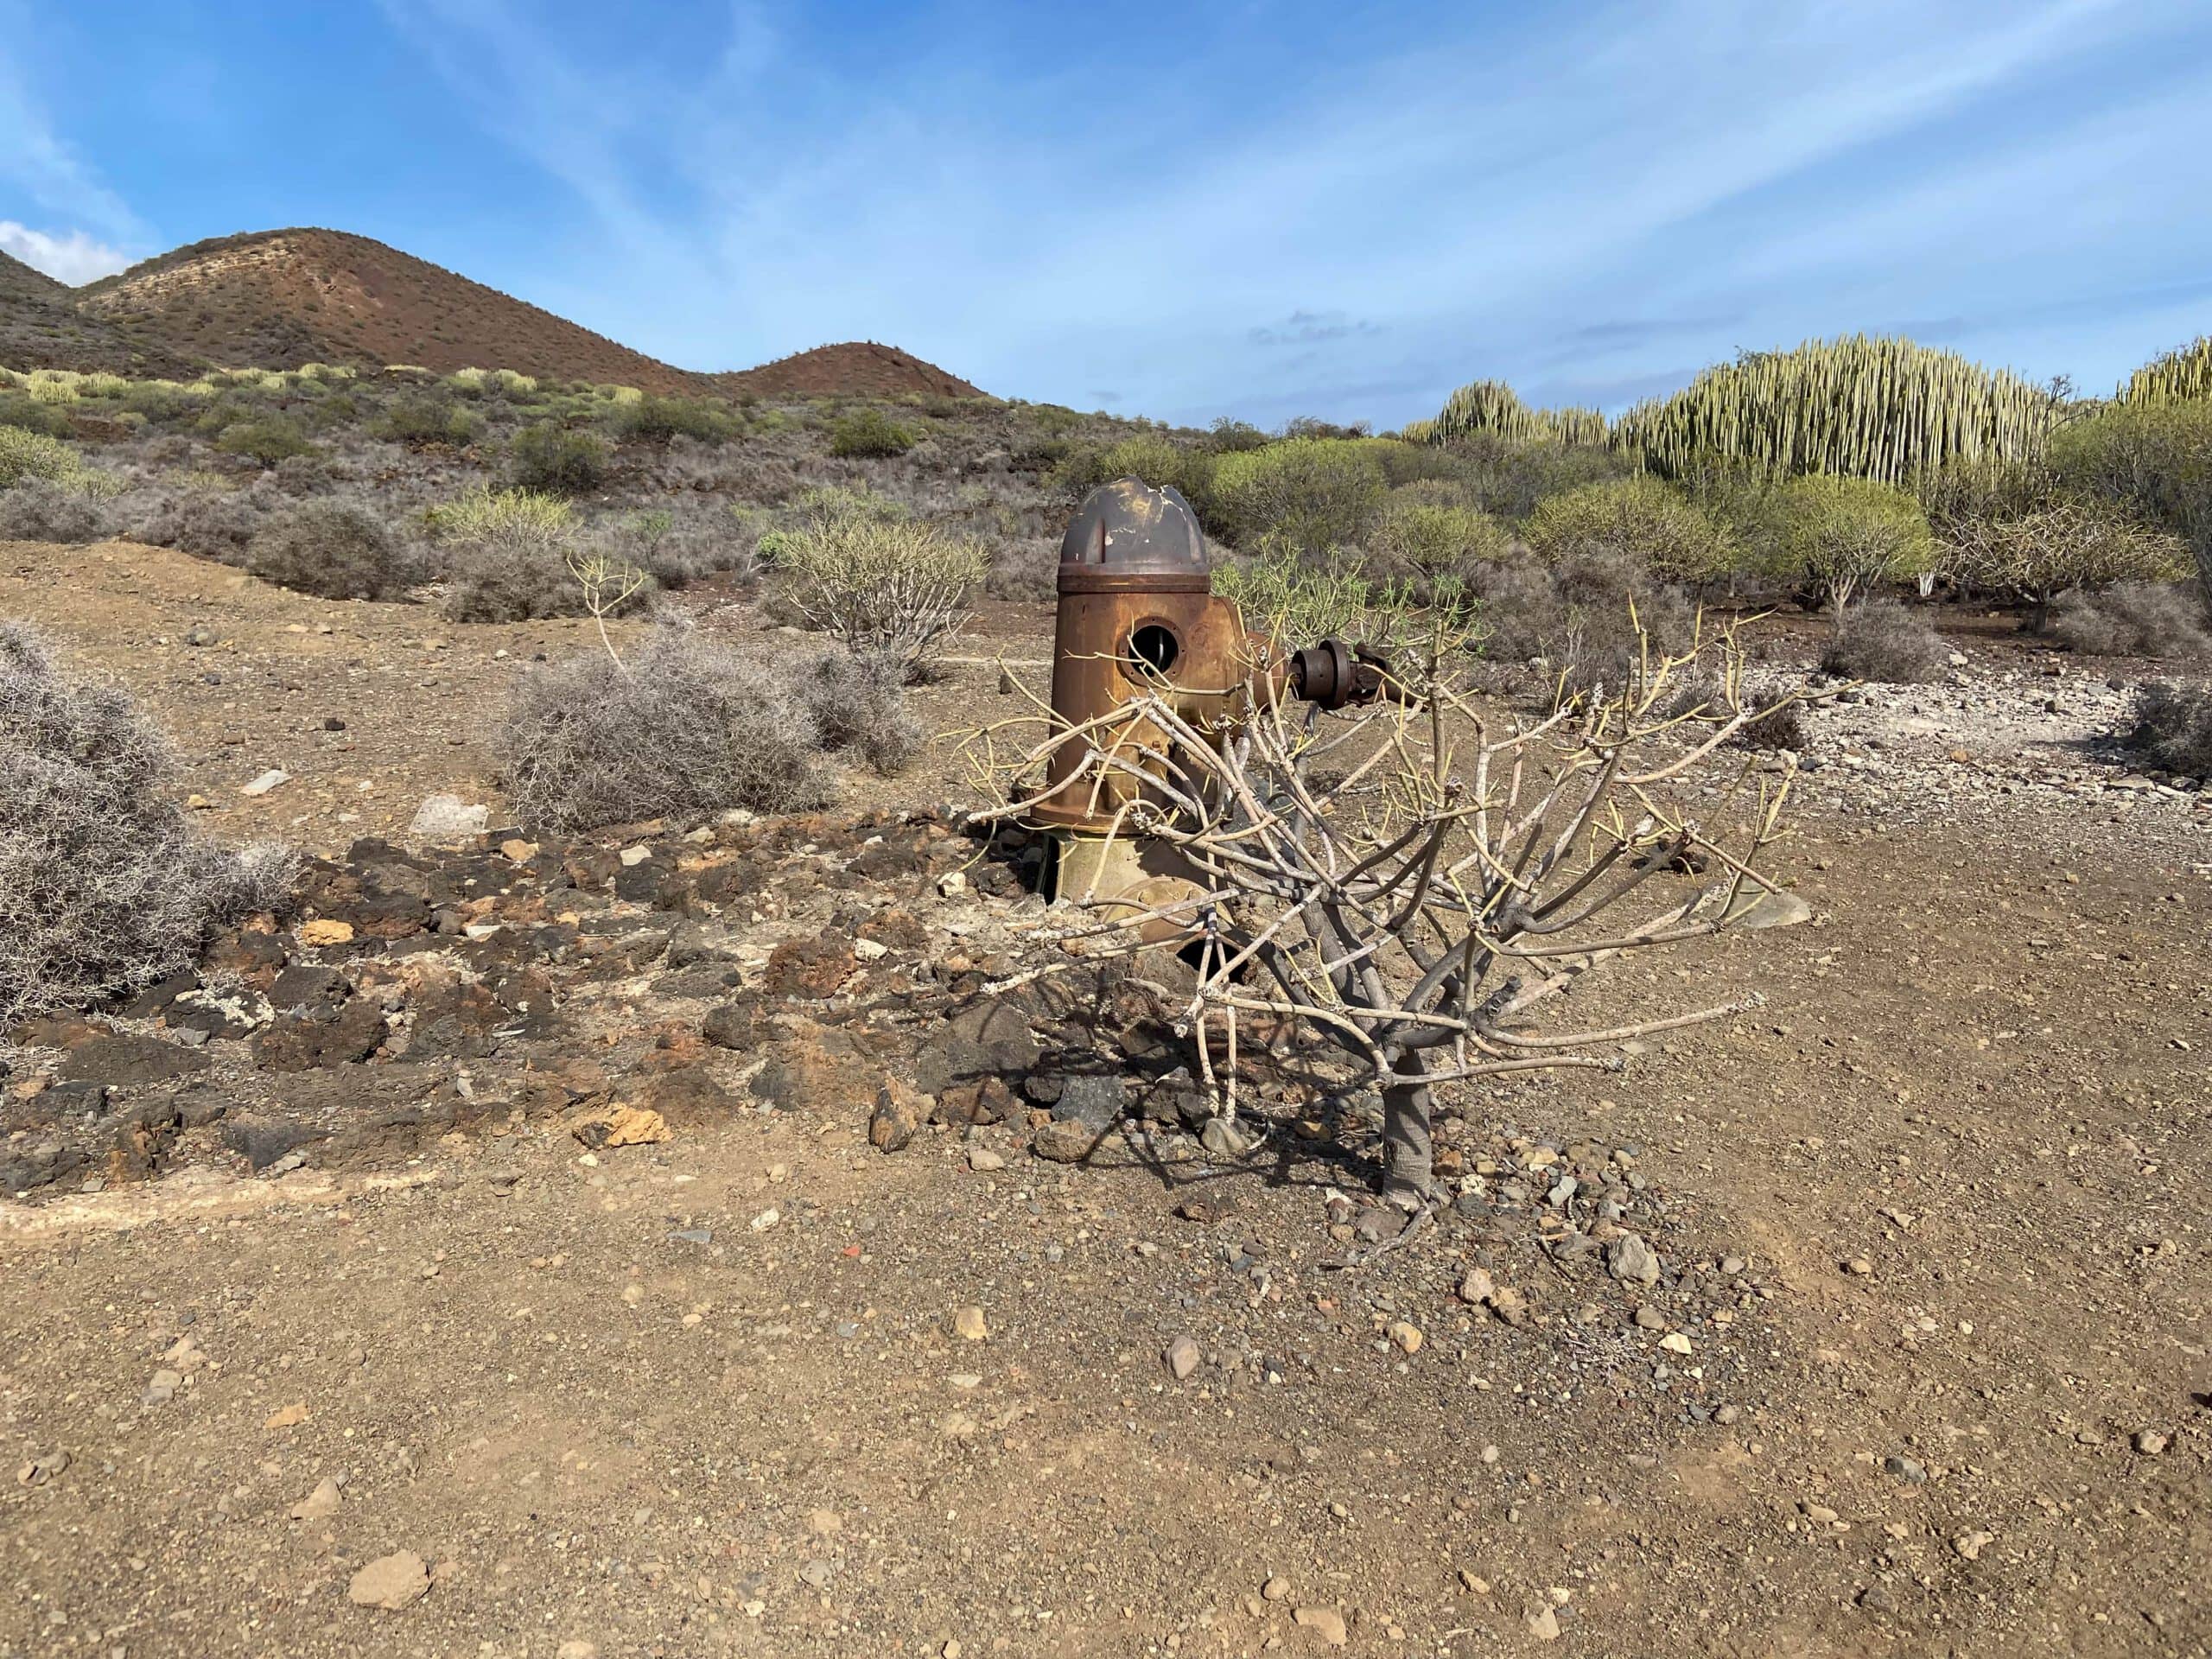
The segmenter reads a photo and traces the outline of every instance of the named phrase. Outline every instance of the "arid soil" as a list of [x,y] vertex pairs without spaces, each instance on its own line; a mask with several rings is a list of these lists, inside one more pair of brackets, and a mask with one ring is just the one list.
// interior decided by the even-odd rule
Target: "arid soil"
[[[174,734],[213,834],[286,836],[320,854],[309,909],[336,929],[227,940],[205,990],[94,1027],[55,1021],[8,1056],[6,1161],[55,1147],[81,1159],[0,1211],[0,1655],[498,1656],[1297,1654],[2183,1655],[2212,1652],[2207,1109],[2212,1109],[2212,821],[2202,791],[2129,776],[2095,740],[2118,664],[2049,666],[1991,632],[1961,635],[1961,681],[1820,711],[1792,873],[1815,917],[1658,966],[1670,997],[1766,996],[1756,1014],[1656,1042],[1622,1074],[1469,1093],[1446,1139],[1476,1195],[1403,1249],[1352,1267],[1367,1131],[1276,1097],[1252,1156],[1211,1157],[1166,1113],[1131,1138],[1077,1134],[1095,1076],[1159,1068],[1118,993],[1089,1011],[1040,984],[1002,989],[1040,910],[943,810],[964,794],[950,749],[806,822],[652,826],[556,846],[381,851],[433,790],[498,804],[482,728],[519,663],[594,645],[580,623],[457,627],[418,607],[323,603],[170,552],[0,546],[0,614],[28,616],[141,696]],[[1561,1230],[1602,1192],[1656,1260],[1651,1283]],[[999,670],[979,660],[921,699],[933,728],[990,717]],[[1041,607],[982,618],[976,658],[1043,656]],[[927,1092],[937,1123],[873,1123],[886,1084]],[[784,651],[793,642],[707,594],[697,620]]]

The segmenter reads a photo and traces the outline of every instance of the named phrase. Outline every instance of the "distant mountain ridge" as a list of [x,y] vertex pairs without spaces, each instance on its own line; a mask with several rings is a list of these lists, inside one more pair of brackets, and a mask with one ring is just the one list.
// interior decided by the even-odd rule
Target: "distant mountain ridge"
[[175,377],[209,366],[294,368],[312,361],[372,365],[406,363],[444,372],[467,367],[504,368],[551,378],[628,385],[664,395],[982,397],[974,385],[898,348],[859,341],[825,346],[749,370],[696,373],[658,360],[539,308],[368,238],[327,229],[300,227],[209,238],[181,247],[75,289],[0,255],[0,363],[13,368],[59,367]]

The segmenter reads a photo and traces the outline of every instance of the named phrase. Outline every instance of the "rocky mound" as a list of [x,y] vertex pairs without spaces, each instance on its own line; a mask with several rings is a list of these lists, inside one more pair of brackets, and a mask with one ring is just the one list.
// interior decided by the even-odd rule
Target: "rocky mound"
[[[633,827],[615,837],[553,844],[495,830],[454,849],[415,851],[373,837],[312,867],[297,924],[251,926],[223,938],[200,969],[151,988],[109,1019],[41,1018],[14,1033],[0,1188],[15,1196],[141,1179],[181,1164],[217,1162],[267,1173],[404,1160],[448,1131],[561,1128],[593,1153],[660,1141],[746,1111],[785,1113],[858,1131],[885,1154],[946,1156],[985,1173],[1023,1158],[1063,1166],[1140,1166],[1188,1192],[1175,1214],[1224,1233],[1223,1259],[1261,1307],[1294,1268],[1253,1237],[1226,1174],[1262,1173],[1311,1198],[1294,1260],[1332,1240],[1342,1266],[1381,1260],[1405,1218],[1365,1200],[1381,1104],[1369,1091],[1329,1099],[1293,1059],[1244,1055],[1243,1116],[1220,1119],[1193,1081],[1162,983],[1175,958],[1021,973],[1022,937],[1048,922],[1021,872],[1038,855],[1016,832],[982,849],[937,814],[893,812]],[[1392,1253],[1393,1272],[1427,1313],[1558,1332],[1581,1358],[1611,1365],[1653,1346],[1662,1392],[1674,1359],[1698,1353],[1704,1369],[1681,1404],[1700,1414],[1765,1294],[1745,1258],[1696,1243],[1683,1211],[1641,1173],[1637,1146],[1573,1143],[1451,1119],[1440,1123],[1438,1166],[1456,1196],[1430,1223],[1437,1243]],[[1413,1303],[1389,1303],[1373,1336],[1409,1354],[1426,1339]],[[1297,1360],[1255,1347],[1221,1360],[1278,1382]]]

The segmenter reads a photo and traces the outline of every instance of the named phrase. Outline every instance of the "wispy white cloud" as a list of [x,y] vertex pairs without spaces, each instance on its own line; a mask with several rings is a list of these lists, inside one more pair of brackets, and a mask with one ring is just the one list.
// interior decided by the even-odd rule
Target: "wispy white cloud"
[[7,219],[0,219],[0,251],[67,284],[77,286],[124,269],[131,261],[126,255],[78,229],[58,236]]
[[[1176,105],[1188,78],[1239,73],[1231,59],[1160,66],[1153,109],[1095,97],[1096,64],[993,79],[972,14],[948,10],[936,44],[893,65],[803,45],[750,5],[731,10],[722,37],[676,67],[670,54],[587,60],[504,0],[385,0],[387,13],[499,139],[570,187],[600,227],[588,321],[675,359],[719,366],[856,334],[895,340],[998,391],[1074,399],[1101,385],[1159,415],[1364,413],[1401,420],[1477,372],[1567,373],[1579,385],[1643,385],[1681,361],[1801,327],[1800,274],[1815,270],[1830,302],[1880,297],[1888,315],[1947,315],[2005,269],[2009,245],[2044,245],[2018,196],[1966,212],[1994,168],[2085,184],[2116,150],[2109,123],[2043,120],[2033,148],[1985,156],[1971,134],[1849,177],[1853,161],[2016,95],[2090,53],[2187,26],[2190,0],[2039,0],[1997,10],[1967,0],[1866,0],[1849,7],[1756,0],[1620,3],[1513,29],[1471,12],[1461,35],[1375,59],[1322,65],[1298,86],[1224,87],[1242,118]],[[1809,333],[1878,321],[1840,311]],[[1924,253],[1945,283],[1913,283]],[[1908,194],[1916,218],[1903,225],[1891,202]]]
[[[60,137],[44,106],[34,94],[16,60],[0,48],[0,182],[12,186],[52,215],[74,224],[92,226],[104,235],[129,240],[141,235],[143,227],[124,201],[102,181],[96,169]],[[0,8],[0,23],[19,21],[20,8]]]

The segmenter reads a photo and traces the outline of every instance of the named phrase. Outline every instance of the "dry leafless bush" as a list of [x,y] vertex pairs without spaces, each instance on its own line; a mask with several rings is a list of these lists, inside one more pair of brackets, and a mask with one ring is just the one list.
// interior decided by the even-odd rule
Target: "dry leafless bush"
[[398,596],[421,575],[407,548],[397,541],[379,518],[359,506],[332,499],[305,504],[272,522],[257,536],[247,554],[247,568],[265,581],[329,599],[383,600]]
[[2154,683],[2139,691],[2133,710],[2134,726],[2127,742],[2153,766],[2166,771],[2200,779],[2212,779],[2212,687]]
[[517,688],[495,742],[506,760],[504,782],[516,813],[525,823],[559,830],[586,828],[664,816],[699,816],[736,807],[766,813],[802,810],[824,804],[830,793],[819,764],[821,737],[817,718],[776,668],[690,635],[667,632],[622,662],[595,652],[532,673]]
[[1820,660],[1821,671],[1838,677],[1895,684],[1925,683],[1940,680],[1948,670],[1949,652],[1932,626],[1916,612],[1891,601],[1870,601],[1844,612]]
[[102,502],[66,484],[45,479],[31,479],[0,492],[0,541],[16,540],[78,544],[97,541],[104,536],[109,512]]
[[1510,664],[1541,660],[1548,678],[1571,693],[1626,683],[1647,653],[1685,651],[1697,635],[1697,608],[1682,590],[1652,575],[1639,561],[1625,554],[1601,550],[1570,552],[1554,565],[1522,560],[1475,565],[1471,588],[1480,604],[1487,656]]
[[[1384,1099],[1384,1196],[1422,1213],[1438,1198],[1430,1154],[1436,1090],[1462,1081],[1560,1068],[1621,1069],[1618,1045],[1751,1007],[1757,996],[1685,1011],[1635,1009],[1622,1021],[1557,1029],[1544,1016],[1606,967],[1768,918],[1773,881],[1760,868],[1778,834],[1789,782],[1726,762],[1717,752],[1762,711],[1743,705],[1732,649],[1657,659],[1635,682],[1608,696],[1573,700],[1534,721],[1501,718],[1441,677],[1442,652],[1410,659],[1396,699],[1335,717],[1264,696],[1232,736],[1151,695],[1072,730],[1039,713],[1046,734],[1033,744],[1007,726],[978,736],[969,751],[1001,802],[979,820],[1026,817],[1047,799],[1112,810],[1117,835],[1151,836],[1181,856],[1191,885],[1177,898],[1065,895],[1092,913],[1039,948],[1088,957],[1140,955],[1164,930],[1185,936],[1197,975],[1179,1019],[1221,1112],[1236,1111],[1238,1054],[1289,1025],[1311,1045],[1334,1052],[1338,1086],[1378,1085]],[[1680,679],[1703,672],[1720,682],[1735,712],[1685,720],[1665,715]],[[1681,804],[1725,767],[1737,780],[1689,816]],[[1615,976],[1632,997],[1650,972]]]
[[2188,659],[2212,654],[2212,639],[2202,589],[2191,582],[2125,582],[2101,591],[2076,590],[2060,595],[2051,606],[2050,628],[2054,636],[2072,650],[2096,655]]
[[274,847],[226,853],[200,837],[160,789],[170,762],[166,745],[121,692],[72,679],[57,670],[42,644],[22,625],[0,622],[0,1028],[35,1012],[130,992],[189,963],[214,925],[285,902],[296,873],[292,855]]
[[893,776],[907,768],[924,741],[923,730],[906,708],[902,670],[895,659],[832,651],[817,656],[796,679],[798,695],[816,718],[821,746],[826,752],[856,752],[879,775]]
[[262,488],[223,488],[196,485],[158,486],[128,533],[132,539],[232,564],[244,564],[251,544],[271,514],[272,502]]

